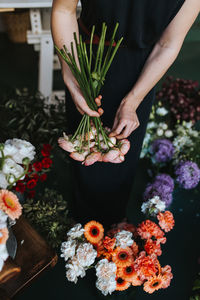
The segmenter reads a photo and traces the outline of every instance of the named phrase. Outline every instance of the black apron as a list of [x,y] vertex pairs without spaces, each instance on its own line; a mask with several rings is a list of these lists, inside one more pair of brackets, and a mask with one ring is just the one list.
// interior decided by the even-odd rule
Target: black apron
[[[145,62],[162,33],[167,26],[177,13],[185,0],[82,0],[82,9],[81,20],[89,31],[94,23],[97,31],[100,35],[102,23],[106,22],[111,33],[117,21],[120,23],[117,38],[124,37],[123,46],[119,50],[108,73],[101,93],[103,97],[102,104],[104,111],[102,118],[104,125],[112,127],[116,111],[120,103],[133,86],[141,72]],[[127,203],[129,198],[144,137],[155,93],[153,89],[144,99],[136,111],[141,125],[130,135],[131,148],[122,164],[100,163],[96,163],[89,167],[82,166],[80,162],[71,161],[73,173],[74,191],[74,207],[73,214],[76,220],[80,222],[86,222],[89,220],[94,219],[108,225],[114,222],[118,222],[125,217]],[[71,99],[70,93],[66,89],[66,105],[68,128],[68,133],[73,133],[77,127],[81,117]],[[84,35],[80,27],[80,34],[81,32],[86,40],[88,37]],[[106,39],[109,39],[109,31]]]

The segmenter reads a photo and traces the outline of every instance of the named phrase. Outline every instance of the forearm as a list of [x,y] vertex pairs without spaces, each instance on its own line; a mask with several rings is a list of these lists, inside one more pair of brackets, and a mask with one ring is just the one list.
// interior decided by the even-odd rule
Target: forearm
[[145,97],[149,92],[157,83],[163,76],[175,60],[180,50],[181,46],[173,47],[166,47],[158,42],[155,46],[147,60],[137,81],[127,96],[132,102],[133,107],[136,109]]
[[[78,27],[76,15],[76,9],[70,10],[63,9],[63,11],[61,8],[57,9],[55,3],[53,6],[51,18],[51,27],[52,35],[54,43],[58,48],[62,48],[64,44],[68,48],[66,49],[71,49],[71,42],[75,40],[73,34],[75,31],[78,37]],[[59,56],[59,58],[61,65],[62,73],[64,81],[67,86],[70,86],[75,84],[75,80],[71,73],[71,72],[66,62]]]

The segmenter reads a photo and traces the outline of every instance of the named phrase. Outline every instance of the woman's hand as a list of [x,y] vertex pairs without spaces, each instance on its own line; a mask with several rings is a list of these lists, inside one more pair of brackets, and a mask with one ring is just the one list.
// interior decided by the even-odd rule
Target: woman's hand
[[111,137],[115,136],[118,139],[120,139],[127,138],[140,124],[136,113],[136,109],[133,104],[133,100],[132,99],[124,98],[121,103],[118,109],[116,114],[112,131],[109,136]]

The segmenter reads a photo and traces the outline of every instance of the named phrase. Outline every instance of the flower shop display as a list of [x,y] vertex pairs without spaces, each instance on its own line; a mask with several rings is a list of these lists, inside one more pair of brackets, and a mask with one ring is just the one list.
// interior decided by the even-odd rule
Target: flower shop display
[[67,240],[61,244],[61,257],[65,260],[66,276],[69,281],[77,283],[79,277],[82,278],[86,275],[86,271],[90,268],[95,268],[97,278],[96,283],[96,287],[104,296],[111,294],[115,291],[122,291],[127,289],[132,286],[133,287],[143,286],[144,291],[150,294],[160,289],[164,289],[168,287],[173,277],[170,266],[168,265],[161,267],[158,257],[162,254],[161,245],[166,243],[165,232],[169,232],[174,226],[173,214],[166,210],[165,212],[156,214],[159,225],[150,220],[146,220],[137,226],[124,222],[113,226],[106,234],[104,231],[104,227],[99,223],[95,221],[88,222],[83,228],[81,224],[77,224],[67,232]]
[[35,147],[30,143],[26,141],[19,139],[13,138],[15,139],[10,139],[5,142],[0,144],[0,271],[1,271],[5,262],[9,255],[6,245],[9,235],[8,229],[14,221],[20,217],[22,213],[22,207],[17,196],[10,190],[15,186],[19,179],[23,179],[28,171],[30,162],[34,159],[35,153]]
[[69,228],[72,223],[72,221],[68,215],[68,204],[66,200],[56,190],[45,188],[44,193],[39,193],[38,200],[32,199],[33,198],[27,199],[23,206],[23,213],[28,221],[39,231],[53,248],[58,248],[64,238],[66,233],[66,229]]
[[[114,41],[119,24],[117,22],[106,53],[105,52],[105,45],[107,26],[103,22],[101,35],[97,51],[94,56],[93,42],[95,26],[93,26],[90,40],[89,51],[86,47],[86,43],[82,41],[82,36],[80,35],[79,40],[74,32],[75,49],[73,41],[71,44],[71,49],[67,49],[65,45],[60,50],[56,45],[55,47],[60,55],[68,65],[72,73],[76,79],[80,87],[82,93],[89,107],[93,110],[100,112],[99,103],[101,99],[99,95],[109,69],[123,38],[116,42]],[[101,162],[105,162],[120,163],[124,161],[124,157],[130,148],[130,143],[126,139],[119,141],[114,138],[109,138],[110,129],[103,126],[100,117],[91,117],[85,114],[84,115],[76,131],[73,135],[66,135],[64,132],[64,137],[59,138],[58,142],[61,148],[70,153],[70,157],[75,160],[82,162],[85,166],[89,166],[98,161]],[[75,53],[77,53],[77,59]]]
[[51,152],[52,150],[52,146],[48,144],[43,144],[42,148],[40,151],[39,159],[38,157],[32,164],[29,164],[29,168],[27,173],[24,179],[19,180],[14,188],[17,192],[19,192],[23,194],[25,193],[27,197],[28,198],[32,198],[34,197],[36,192],[35,189],[38,183],[46,181],[47,177],[47,172],[49,172],[53,162],[52,161],[52,156]]

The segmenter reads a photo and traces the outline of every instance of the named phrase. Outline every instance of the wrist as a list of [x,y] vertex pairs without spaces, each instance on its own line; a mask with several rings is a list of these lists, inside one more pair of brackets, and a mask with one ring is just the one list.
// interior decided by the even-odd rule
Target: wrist
[[129,104],[130,108],[136,111],[138,107],[142,101],[142,99],[137,98],[132,91],[130,92],[128,92],[130,93],[126,96],[125,101]]

